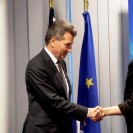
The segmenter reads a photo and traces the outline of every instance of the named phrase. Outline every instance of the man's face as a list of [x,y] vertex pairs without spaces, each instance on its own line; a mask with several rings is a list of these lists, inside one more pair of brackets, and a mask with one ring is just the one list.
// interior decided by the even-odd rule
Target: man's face
[[64,59],[66,57],[67,53],[70,53],[72,49],[72,45],[74,37],[68,32],[67,31],[64,35],[64,38],[61,40],[60,41],[56,39],[54,47],[54,54],[57,59]]

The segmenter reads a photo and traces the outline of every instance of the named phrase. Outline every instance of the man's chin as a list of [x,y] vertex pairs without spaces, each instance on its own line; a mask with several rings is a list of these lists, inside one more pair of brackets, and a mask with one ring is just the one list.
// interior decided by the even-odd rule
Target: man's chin
[[67,54],[62,54],[61,58],[64,59],[66,58]]
[[66,58],[66,55],[65,55],[61,57],[62,60]]

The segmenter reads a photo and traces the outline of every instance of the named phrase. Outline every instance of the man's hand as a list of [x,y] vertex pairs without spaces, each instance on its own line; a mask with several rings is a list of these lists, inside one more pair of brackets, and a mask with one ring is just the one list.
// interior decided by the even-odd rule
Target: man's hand
[[103,119],[102,112],[102,108],[98,106],[94,108],[89,108],[89,111],[87,117],[91,119],[93,122],[99,121]]
[[[106,117],[106,113],[105,109],[99,106],[95,107],[99,113],[102,118],[102,120],[105,115]],[[98,121],[100,120],[95,120]]]

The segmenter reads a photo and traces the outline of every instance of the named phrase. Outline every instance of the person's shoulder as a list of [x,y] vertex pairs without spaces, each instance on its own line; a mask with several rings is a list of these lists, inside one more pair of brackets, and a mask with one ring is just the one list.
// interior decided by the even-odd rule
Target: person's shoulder
[[43,51],[40,52],[32,58],[30,59],[27,65],[28,68],[33,68],[41,63],[41,52]]
[[133,63],[133,58],[129,63],[129,65],[132,65]]
[[133,69],[133,61],[132,59],[129,63],[128,67],[128,71],[132,71]]
[[129,63],[128,67],[130,68],[133,67],[133,58]]

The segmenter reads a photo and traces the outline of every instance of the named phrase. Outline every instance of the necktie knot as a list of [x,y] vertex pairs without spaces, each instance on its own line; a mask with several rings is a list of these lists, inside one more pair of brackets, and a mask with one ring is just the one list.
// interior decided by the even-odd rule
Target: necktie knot
[[58,60],[57,63],[59,70],[59,72],[63,71],[62,68],[62,66],[60,60]]
[[60,64],[61,63],[60,60],[57,60],[56,64]]

